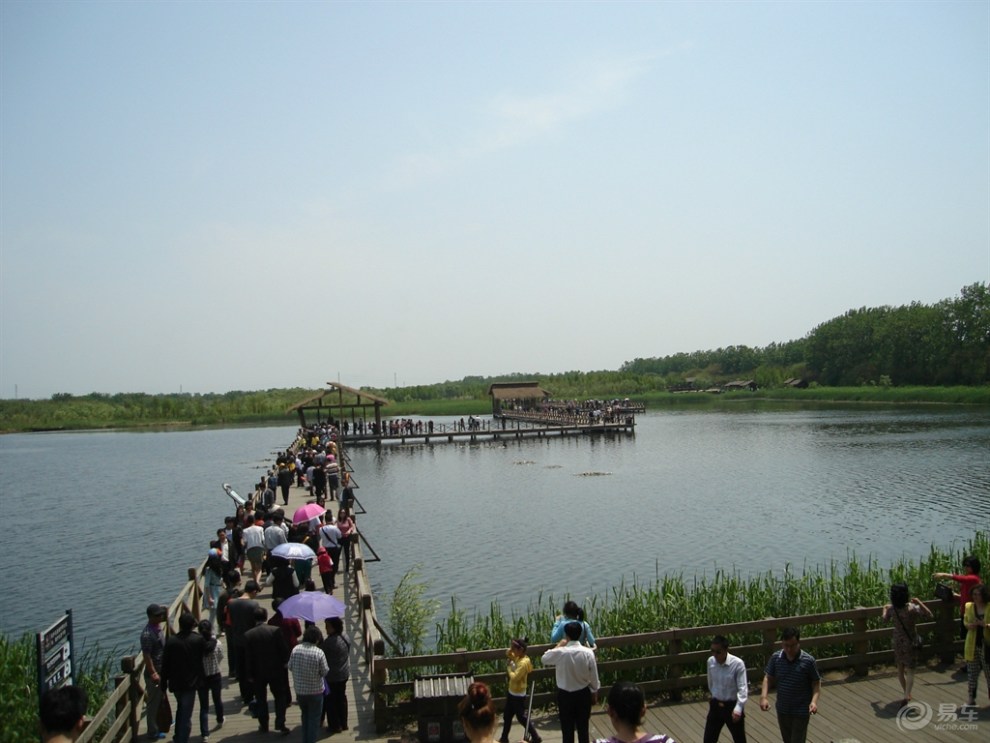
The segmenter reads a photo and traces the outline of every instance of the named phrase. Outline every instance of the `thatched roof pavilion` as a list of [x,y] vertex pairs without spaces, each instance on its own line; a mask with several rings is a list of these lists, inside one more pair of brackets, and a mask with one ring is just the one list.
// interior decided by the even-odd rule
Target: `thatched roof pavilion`
[[539,409],[542,402],[550,397],[551,393],[541,388],[537,381],[524,381],[526,382],[494,383],[490,385],[488,393],[492,399],[492,413],[494,417],[500,415],[504,403],[511,403],[527,410]]
[[360,416],[365,417],[367,408],[374,408],[374,419],[381,431],[381,408],[388,404],[387,400],[363,390],[356,389],[339,383],[327,382],[328,389],[289,408],[288,412],[297,412],[301,427],[307,427],[306,414],[315,414],[315,423],[319,424],[325,420],[348,417],[348,412],[353,420],[356,411],[360,409]]

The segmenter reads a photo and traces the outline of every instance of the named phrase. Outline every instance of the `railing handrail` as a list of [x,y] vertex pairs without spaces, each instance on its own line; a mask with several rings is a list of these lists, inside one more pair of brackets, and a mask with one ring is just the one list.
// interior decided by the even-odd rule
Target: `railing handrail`
[[[750,665],[750,683],[762,681],[764,661],[776,649],[778,630],[788,626],[802,627],[839,622],[853,622],[853,629],[837,633],[802,636],[802,646],[807,649],[852,645],[854,652],[818,659],[821,669],[854,668],[857,675],[867,676],[870,665],[891,662],[892,649],[869,651],[869,642],[890,638],[894,626],[868,628],[867,621],[882,616],[883,607],[875,606],[779,618],[772,617],[729,624],[666,629],[653,632],[597,638],[598,649],[666,644],[665,654],[599,661],[600,673],[651,668],[669,670],[669,677],[658,676],[640,684],[646,692],[666,691],[678,699],[682,689],[706,687],[706,674],[683,675],[686,666],[703,663],[710,654],[708,649],[681,651],[685,641],[719,634],[729,637],[759,633],[762,640],[733,646],[733,653],[745,659],[760,659]],[[434,674],[440,669],[467,672],[473,663],[504,660],[506,649],[498,648],[404,657],[375,657],[374,661],[381,683],[374,685],[376,720],[386,720],[396,711],[409,706],[409,702],[391,703],[392,698],[399,694],[407,695],[414,685],[412,680],[389,682],[388,671],[422,668]],[[957,637],[954,604],[935,599],[924,603],[935,613],[935,619],[917,624],[917,631],[926,639],[926,653],[936,655],[945,662],[951,662],[960,643]],[[475,674],[475,679],[492,684],[505,683],[505,672]],[[554,669],[538,668],[530,676],[536,681],[554,678]],[[527,655],[537,658],[554,644],[529,645]],[[536,703],[552,702],[553,691],[536,694]]]

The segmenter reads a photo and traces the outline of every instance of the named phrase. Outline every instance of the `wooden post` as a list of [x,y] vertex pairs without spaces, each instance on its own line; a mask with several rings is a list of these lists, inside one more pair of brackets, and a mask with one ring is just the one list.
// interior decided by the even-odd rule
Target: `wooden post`
[[[668,651],[670,655],[679,655],[683,650],[683,640],[676,636],[676,633],[669,642],[668,647]],[[683,666],[675,662],[670,665],[668,678],[675,681],[681,678],[683,674]],[[670,690],[670,696],[672,701],[681,701],[682,693],[680,688],[675,687]],[[670,628],[676,632],[677,628]]]
[[861,613],[853,622],[854,631],[859,638],[854,643],[855,652],[854,671],[855,675],[864,677],[868,675],[869,669],[867,658],[868,654],[867,625],[866,608],[858,606],[854,608]]
[[374,717],[376,732],[383,733],[388,729],[388,701],[384,694],[381,690],[388,680],[387,669],[376,661],[384,659],[376,655],[371,664],[370,674],[374,704]]
[[139,711],[141,707],[143,692],[136,667],[138,665],[134,656],[127,656],[121,660],[121,669],[128,677],[129,684],[127,699],[128,725],[131,732],[131,740],[139,740]]
[[460,673],[468,673],[470,669],[466,658],[467,648],[456,648],[454,652],[462,655],[457,660],[455,666]]
[[192,567],[187,570],[188,579],[192,582],[192,600],[191,613],[196,617],[197,621],[201,618],[201,601],[202,591],[200,587],[196,568]]
[[940,604],[933,607],[936,620],[936,627],[934,635],[934,653],[938,656],[940,663],[951,664],[955,662],[956,650],[956,638],[958,638],[958,623],[956,617],[956,602],[943,600],[936,603]]

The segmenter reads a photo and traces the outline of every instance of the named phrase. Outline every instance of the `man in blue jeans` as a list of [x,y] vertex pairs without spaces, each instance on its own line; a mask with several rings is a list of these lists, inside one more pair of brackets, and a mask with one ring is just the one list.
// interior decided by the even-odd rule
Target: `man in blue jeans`
[[198,687],[204,683],[204,671],[203,660],[205,648],[205,642],[202,636],[193,631],[197,623],[193,615],[184,611],[179,618],[179,632],[167,640],[164,651],[161,673],[162,691],[171,690],[176,700],[174,728],[174,743],[188,743],[190,737],[192,713]]
[[776,710],[783,743],[805,743],[810,716],[817,713],[821,686],[821,679],[814,657],[800,649],[800,633],[796,627],[784,628],[781,635],[782,648],[772,655],[765,669],[760,702],[760,709],[767,712],[770,706],[768,696],[770,679],[775,680],[777,688]]

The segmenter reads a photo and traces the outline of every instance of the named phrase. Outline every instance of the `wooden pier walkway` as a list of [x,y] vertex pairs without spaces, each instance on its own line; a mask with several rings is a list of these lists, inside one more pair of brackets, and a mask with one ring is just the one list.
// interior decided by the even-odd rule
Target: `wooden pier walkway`
[[[914,689],[915,700],[929,705],[933,719],[919,730],[902,730],[897,721],[901,692],[894,670],[873,670],[866,679],[841,672],[826,672],[819,712],[810,723],[808,743],[899,743],[906,741],[941,743],[984,743],[990,739],[990,705],[984,696],[973,717],[958,717],[959,707],[966,693],[965,675],[953,667],[931,665],[919,670]],[[346,604],[345,633],[351,643],[348,730],[331,736],[323,727],[320,739],[337,743],[416,743],[416,720],[383,733],[376,732],[372,686],[361,642],[362,622],[356,585],[340,574],[334,595]],[[662,700],[649,703],[646,730],[670,734],[679,743],[701,742],[707,710],[706,700],[675,702]],[[278,732],[261,733],[238,694],[236,682],[225,676],[223,691],[226,721],[223,728],[215,729],[215,713],[211,710],[209,743],[259,743],[283,738]],[[758,710],[759,689],[751,684],[751,696],[747,706],[747,730],[750,743],[774,742],[779,740],[775,713]],[[561,736],[554,707],[534,711],[534,721],[546,743],[559,743]],[[613,732],[600,705],[592,712],[591,739],[608,738]],[[284,739],[292,742],[301,738],[299,707],[294,704],[288,708],[287,724],[291,731]],[[306,502],[306,491],[292,486],[288,512]],[[271,588],[265,588],[257,600],[270,610]],[[198,705],[193,716],[193,743],[199,743]],[[519,741],[523,729],[517,722],[512,728],[512,741]],[[722,740],[731,740],[728,731],[723,731]],[[274,714],[273,702],[269,699],[270,715]],[[987,694],[981,683],[980,694]]]
[[[958,665],[935,665],[935,660],[918,671],[914,692],[915,700],[925,705],[931,719],[909,730],[898,717],[901,692],[895,671],[872,669],[867,677],[858,677],[847,671],[826,671],[819,713],[810,722],[808,743],[899,743],[906,741],[941,743],[986,743],[990,738],[990,707],[982,681],[979,691],[979,705],[971,715],[963,715],[959,706],[966,694],[966,675],[958,672]],[[369,597],[367,586],[341,574],[334,595],[345,603],[345,634],[351,642],[348,730],[331,736],[323,727],[319,740],[335,743],[416,743],[416,720],[409,720],[402,726],[381,732],[376,728],[375,705],[372,682],[362,640],[367,616],[360,603]],[[223,682],[225,725],[217,729],[214,710],[210,709],[209,743],[259,743],[281,739],[292,741],[301,740],[300,711],[296,703],[289,707],[286,721],[291,733],[285,736],[275,731],[262,734],[238,693],[236,681],[225,676]],[[656,698],[649,703],[645,727],[648,732],[668,733],[679,743],[701,743],[708,704],[703,699],[675,702]],[[750,743],[774,742],[780,740],[774,711],[763,713],[758,706],[758,687],[751,683],[751,695],[747,707],[747,732]],[[534,710],[534,722],[546,743],[560,743],[561,736],[554,706]],[[592,711],[591,740],[608,738],[612,733],[609,721],[600,705]],[[308,492],[293,485],[287,515],[308,501]],[[199,743],[198,702],[192,719],[192,743]],[[266,587],[257,598],[270,611],[271,589]],[[511,739],[519,742],[523,728],[514,724]],[[141,735],[134,740],[144,740],[144,719],[139,724]],[[728,731],[723,731],[721,741],[731,740]],[[273,702],[269,700],[270,715],[274,715]],[[359,518],[376,518],[374,513]]]
[[476,443],[482,441],[508,441],[529,438],[541,438],[559,436],[635,434],[635,418],[630,417],[608,422],[589,423],[585,421],[577,422],[549,422],[543,423],[526,420],[485,420],[484,425],[473,429],[467,428],[461,429],[448,425],[437,427],[434,431],[423,430],[408,432],[375,434],[369,433],[349,433],[341,437],[346,446],[364,446],[386,444]]
[[[851,680],[835,679],[824,682],[819,713],[812,719],[807,743],[902,743],[906,741],[941,743],[985,743],[990,737],[990,705],[984,701],[971,722],[955,715],[965,694],[965,677],[951,669],[932,667],[920,671],[915,682],[915,699],[930,705],[933,714],[931,722],[920,730],[906,731],[899,727],[896,718],[901,694],[895,671],[873,673],[865,679]],[[406,728],[377,733],[375,729],[371,685],[360,650],[352,644],[351,677],[348,693],[350,730],[330,736],[324,727],[320,739],[337,743],[415,743],[415,720]],[[645,726],[647,731],[668,733],[679,743],[701,743],[708,706],[706,701],[664,702],[650,702]],[[261,743],[283,738],[277,733],[259,733],[257,724],[237,697],[237,683],[225,679],[224,698],[227,711],[224,728],[210,732],[210,743]],[[775,713],[759,711],[757,688],[747,704],[747,732],[750,743],[780,741]],[[534,710],[534,722],[546,743],[560,743],[561,736],[554,709]],[[609,737],[612,733],[608,718],[599,705],[592,713],[591,740]],[[293,704],[288,710],[287,723],[292,732],[284,739],[291,742],[300,739],[299,707]],[[350,638],[352,622],[360,622],[352,603],[348,603],[349,614],[344,620]],[[193,743],[198,743],[198,706],[193,716]],[[523,727],[515,722],[510,739],[519,742]],[[731,741],[728,731],[722,731],[722,741]],[[347,589],[341,594],[338,586],[338,596],[347,601]]]

